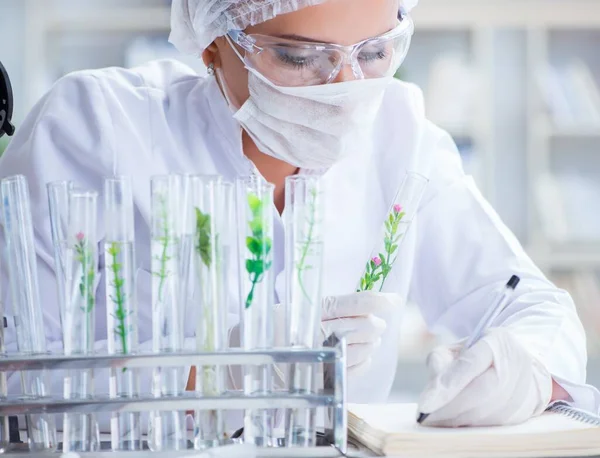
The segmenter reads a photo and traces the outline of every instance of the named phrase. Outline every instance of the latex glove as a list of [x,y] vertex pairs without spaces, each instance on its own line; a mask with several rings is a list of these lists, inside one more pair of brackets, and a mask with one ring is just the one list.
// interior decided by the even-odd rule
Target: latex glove
[[431,414],[422,424],[426,426],[458,427],[465,426],[489,426],[518,424],[542,413],[548,406],[552,393],[552,377],[543,365],[532,356],[508,329],[498,328],[489,331],[483,338],[472,347],[461,354],[462,344],[438,348],[429,355],[427,363],[430,371],[430,382],[420,397],[419,412]]
[[363,375],[370,367],[373,353],[381,344],[381,337],[386,329],[386,322],[384,318],[391,313],[394,309],[403,305],[403,300],[400,295],[368,291],[348,295],[328,297],[323,300],[322,307],[322,317],[321,328],[323,341],[333,333],[347,338],[348,349],[347,354],[348,375]]

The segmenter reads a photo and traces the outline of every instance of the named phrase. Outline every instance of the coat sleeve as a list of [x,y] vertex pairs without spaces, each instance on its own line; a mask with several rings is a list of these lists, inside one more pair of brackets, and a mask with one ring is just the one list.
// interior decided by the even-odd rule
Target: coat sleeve
[[600,402],[600,393],[592,387],[585,385],[587,356],[585,333],[570,294],[554,286],[533,263],[514,236],[480,193],[472,179],[464,174],[457,149],[448,135],[440,131],[436,133],[438,140],[433,157],[430,188],[419,212],[416,258],[411,287],[411,298],[419,305],[428,324],[435,331],[448,331],[458,337],[466,337],[472,332],[490,303],[490,296],[507,282],[512,274],[519,275],[522,280],[512,301],[493,325],[509,328],[518,337],[528,350],[544,364],[557,382],[565,388],[580,407],[597,412]]
[[[0,178],[20,174],[27,178],[30,191],[36,255],[40,290],[48,351],[62,352],[62,336],[56,287],[56,282],[46,186],[50,182],[60,180],[70,180],[87,189],[96,190],[101,197],[104,177],[112,175],[116,149],[114,131],[111,116],[111,107],[119,107],[120,103],[114,92],[107,91],[97,77],[90,73],[80,72],[61,79],[33,109],[20,128],[0,162]],[[17,348],[6,266],[3,265],[1,277],[2,300],[6,307],[9,326],[5,331],[6,352],[15,353]],[[97,320],[105,321],[104,292],[104,263],[101,254],[99,266],[100,278],[96,294]],[[48,391],[52,396],[62,396],[62,376],[59,372],[48,373],[50,380]],[[108,394],[108,374],[100,372],[96,376],[96,392]],[[104,221],[102,217],[102,199],[99,199],[97,241],[100,251],[104,235]],[[15,373],[8,376],[8,388],[10,394],[20,394],[19,376]],[[141,376],[143,392],[149,392],[151,379],[149,372]],[[96,334],[96,348],[106,350],[106,335]],[[140,350],[151,351],[151,342],[140,342]],[[1,230],[0,246],[5,246],[4,235]],[[194,342],[186,342],[187,347]]]
[[[103,106],[104,101],[94,78],[79,75],[64,78],[33,108],[0,161],[0,177],[22,174],[27,179],[30,192],[34,238],[40,290],[47,342],[51,351],[60,348],[61,334],[48,206],[46,186],[49,182],[60,180],[72,180],[87,188],[99,191],[102,177],[108,169],[111,147],[108,141],[110,137],[110,118]],[[7,273],[9,265],[2,269],[2,293],[10,325],[6,332],[6,344],[8,352],[17,351],[8,284]],[[2,232],[2,245],[4,245],[4,236]]]

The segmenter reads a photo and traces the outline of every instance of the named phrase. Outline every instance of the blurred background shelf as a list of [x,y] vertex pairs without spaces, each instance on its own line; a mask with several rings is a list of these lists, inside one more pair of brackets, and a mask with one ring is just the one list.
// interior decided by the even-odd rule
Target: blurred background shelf
[[[569,0],[569,7],[565,8],[562,0],[509,0],[505,1],[457,0],[450,2],[443,0],[425,0],[413,14],[416,23],[420,30],[456,30],[490,28],[519,28],[542,27],[553,29],[581,29],[600,28],[600,6],[596,0]],[[148,2],[144,4],[139,2],[124,0],[120,3],[107,3],[107,8],[98,8],[94,2],[84,1],[75,11],[71,9],[74,3],[58,0],[24,0],[30,3],[31,7],[40,8],[41,2],[53,4],[42,8],[46,17],[45,25],[48,31],[62,31],[85,30],[86,25],[92,30],[127,30],[148,31],[161,30],[168,31],[170,23],[170,9],[169,2]]]
[[535,249],[530,249],[529,253],[533,260],[544,270],[551,270],[555,269],[560,270],[596,269],[600,270],[600,246],[595,246],[593,250],[588,252],[574,249],[568,250],[561,250],[554,251],[550,254],[546,253],[536,253]]
[[47,33],[85,32],[85,33],[100,32],[168,32],[170,27],[170,7],[143,7],[137,8],[125,6],[107,10],[83,10],[79,12],[68,11],[61,14],[55,14],[45,17],[45,28]]
[[[600,387],[600,284],[600,89],[600,0],[422,0],[414,12],[416,30],[411,51],[398,76],[423,88],[428,117],[449,132],[458,145],[466,172],[472,174],[484,194],[547,275],[573,295],[590,337],[590,380]],[[17,107],[14,120],[20,125],[26,113],[60,76],[75,70],[116,65],[130,67],[158,58],[177,58],[202,73],[206,71],[197,56],[180,56],[167,41],[170,25],[170,2],[165,0],[0,0],[0,40],[11,45],[0,48],[0,58],[13,77]],[[414,398],[424,379],[424,357],[435,342],[426,329],[416,307],[410,307],[402,330],[403,342],[395,392]]]
[[[600,126],[596,127],[558,127],[552,128],[547,131],[547,135],[552,138],[585,138],[600,139]],[[600,153],[600,149],[598,152]]]
[[423,28],[441,29],[488,28],[526,28],[539,27],[551,29],[579,29],[600,28],[600,4],[595,0],[506,0],[502,1],[486,0],[423,0],[414,12],[415,21],[418,27]]

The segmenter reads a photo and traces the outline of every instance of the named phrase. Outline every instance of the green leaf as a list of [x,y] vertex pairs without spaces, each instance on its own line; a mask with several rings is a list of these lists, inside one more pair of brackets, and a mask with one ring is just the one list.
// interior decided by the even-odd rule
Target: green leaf
[[371,271],[375,271],[376,267],[375,262],[372,260],[370,261]]
[[263,253],[262,244],[260,240],[254,237],[247,237],[246,240],[246,245],[251,254],[252,254],[257,257],[260,257]]
[[210,228],[210,226],[211,218],[209,214],[204,214],[199,208],[195,208],[196,212],[196,222],[197,228]]
[[263,261],[257,260],[246,260],[246,269],[249,274],[253,274],[258,276],[263,274],[265,270],[265,267]]
[[204,265],[210,267],[212,262],[212,258],[211,251],[212,253],[211,240],[211,216],[208,214],[204,214],[200,209],[196,208],[196,230],[197,244],[196,249],[199,254]]
[[397,244],[395,244],[391,246],[390,250],[390,254],[394,254],[396,252],[399,247],[399,245]]
[[254,194],[248,194],[248,198],[247,196],[249,206],[251,211],[255,216],[260,215],[262,208],[263,204],[261,200]]
[[258,239],[262,239],[263,234],[263,230],[262,221],[259,219],[255,219],[251,221],[250,220],[249,225],[252,233],[254,237]]
[[394,220],[394,215],[392,212],[389,216],[388,220],[390,224],[393,224]]
[[269,254],[272,248],[272,240],[268,237],[264,239],[264,254],[265,256]]
[[210,249],[210,245],[202,245],[200,248],[199,252],[201,259],[203,263],[206,267],[210,267],[212,262],[212,255]]
[[108,253],[113,257],[115,257],[119,254],[120,250],[117,243],[113,242],[108,249]]

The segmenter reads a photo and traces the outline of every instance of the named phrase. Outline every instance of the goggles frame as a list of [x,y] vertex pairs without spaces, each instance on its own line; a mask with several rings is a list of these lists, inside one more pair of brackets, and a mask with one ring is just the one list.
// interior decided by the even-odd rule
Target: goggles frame
[[[365,78],[358,60],[358,56],[361,50],[367,45],[391,41],[405,37],[407,45],[395,65],[391,65],[387,73],[395,74],[403,62],[409,49],[414,29],[412,18],[401,10],[398,17],[399,23],[391,30],[381,35],[365,39],[355,44],[346,46],[333,43],[309,42],[258,34],[247,34],[240,30],[230,30],[226,36],[241,60],[246,64],[254,68],[251,61],[240,54],[234,45],[236,44],[249,54],[258,55],[271,47],[288,47],[300,50],[305,50],[317,52],[331,52],[343,56],[342,60],[333,68],[331,74],[323,84],[329,84],[336,78],[345,65],[350,65],[356,78],[361,79]],[[389,72],[393,67],[393,73]],[[269,79],[266,75],[262,75]]]

